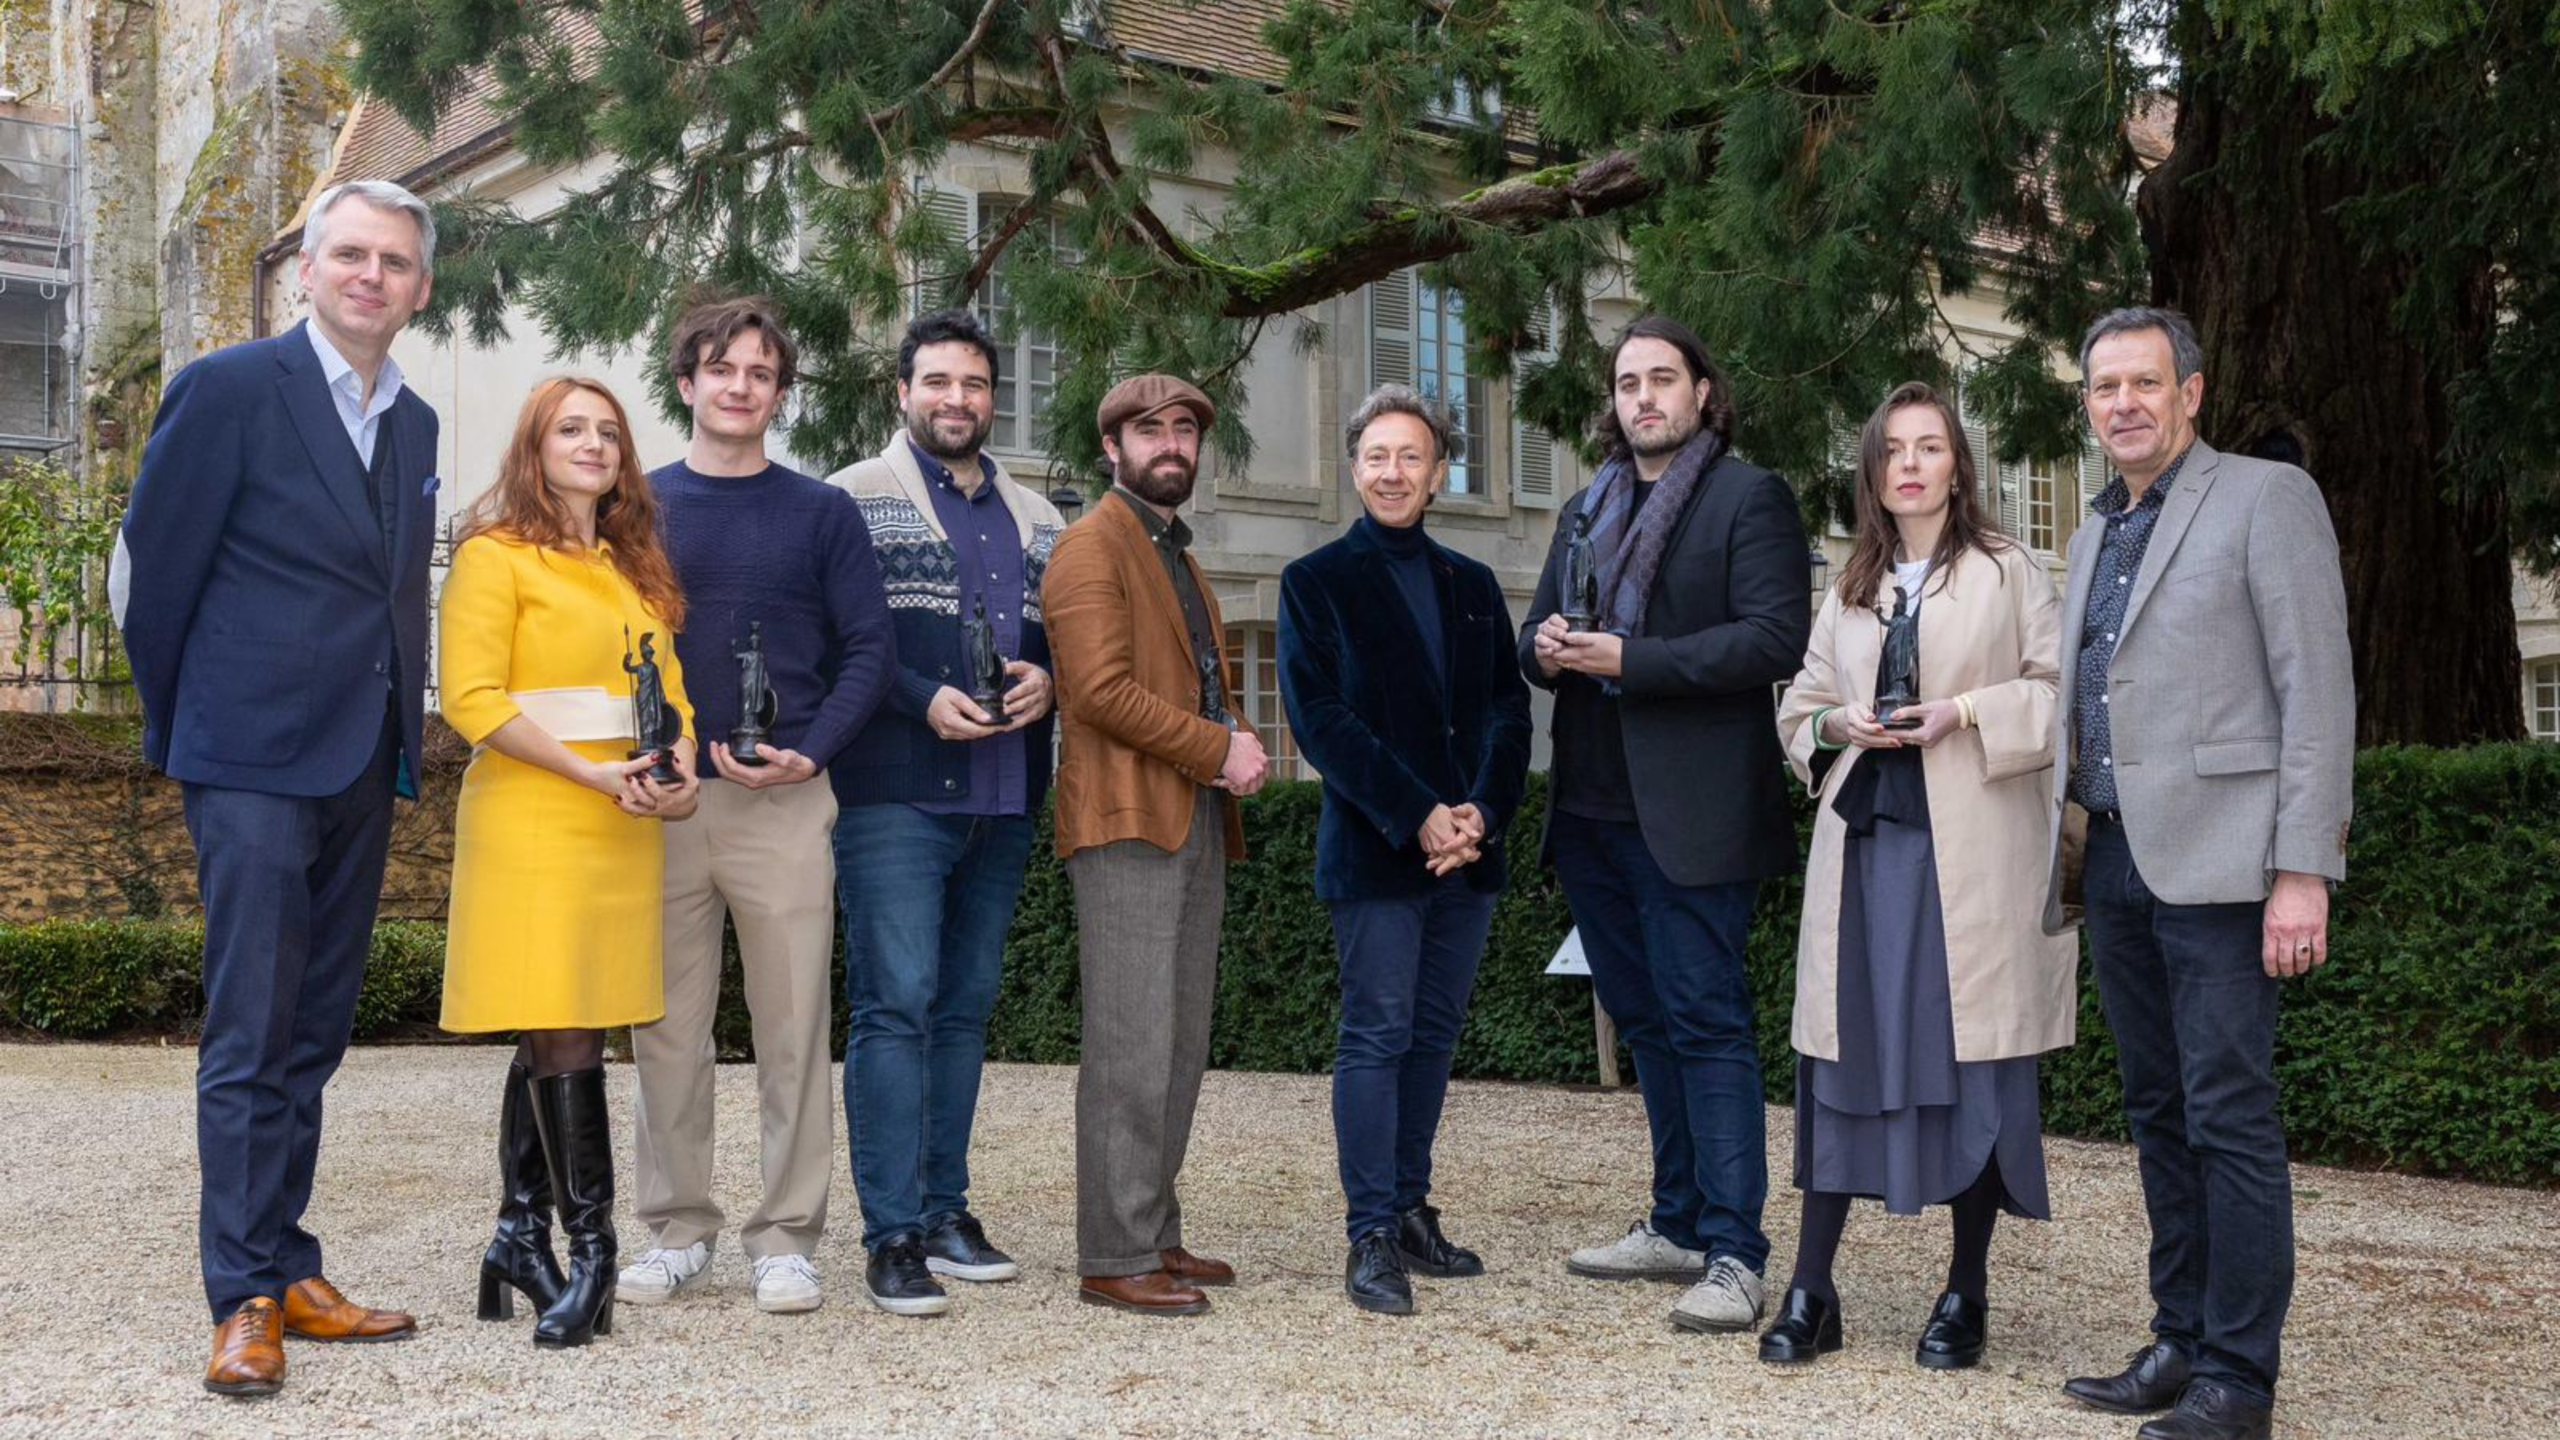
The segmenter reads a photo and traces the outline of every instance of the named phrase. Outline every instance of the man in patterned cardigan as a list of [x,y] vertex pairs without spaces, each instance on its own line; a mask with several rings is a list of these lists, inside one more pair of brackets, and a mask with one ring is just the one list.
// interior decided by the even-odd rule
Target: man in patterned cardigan
[[[879,455],[829,477],[858,500],[882,567],[900,663],[886,702],[830,769],[842,812],[835,834],[837,888],[845,923],[850,1030],[844,1085],[871,1300],[894,1315],[938,1315],[950,1304],[935,1275],[978,1282],[1015,1280],[1018,1267],[989,1241],[967,1206],[968,1147],[1001,959],[1051,771],[1051,678],[1039,592],[1061,517],[1041,495],[1016,483],[982,448],[993,426],[999,347],[971,312],[951,309],[919,317],[900,345],[898,400],[906,424]],[[982,613],[1005,665],[1000,713],[989,717],[974,698],[965,623]]]

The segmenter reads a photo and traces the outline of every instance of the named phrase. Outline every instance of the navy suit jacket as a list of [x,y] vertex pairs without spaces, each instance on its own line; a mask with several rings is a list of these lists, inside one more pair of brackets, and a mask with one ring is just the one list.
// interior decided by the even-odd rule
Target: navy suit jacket
[[1437,804],[1476,803],[1489,825],[1481,859],[1463,872],[1471,889],[1498,892],[1507,878],[1501,837],[1521,802],[1532,737],[1529,695],[1514,654],[1510,616],[1498,581],[1489,567],[1428,540],[1430,569],[1440,597],[1446,677],[1436,668],[1389,568],[1392,562],[1364,523],[1285,568],[1281,580],[1280,685],[1296,744],[1324,779],[1314,888],[1327,901],[1413,896],[1433,885],[1417,834]]
[[335,795],[354,783],[376,751],[387,703],[396,695],[403,755],[413,770],[420,748],[427,645],[427,584],[435,516],[437,418],[416,392],[405,389],[378,423],[376,447],[388,446],[389,502],[394,506],[388,550],[368,498],[366,472],[342,423],[313,344],[299,325],[284,334],[219,350],[184,367],[166,387],[124,522],[131,584],[123,634],[144,717],[147,760],[179,781],[298,797]]

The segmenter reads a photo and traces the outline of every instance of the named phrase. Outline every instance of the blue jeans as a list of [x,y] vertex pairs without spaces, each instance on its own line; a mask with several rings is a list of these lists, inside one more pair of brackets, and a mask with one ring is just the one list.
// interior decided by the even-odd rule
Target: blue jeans
[[1340,1174],[1347,1202],[1347,1233],[1354,1240],[1428,1200],[1433,1148],[1455,1052],[1497,896],[1471,890],[1461,876],[1449,876],[1418,896],[1335,902],[1330,906],[1340,957],[1342,1004],[1332,1095]]
[[847,807],[834,830],[837,885],[846,933],[846,971],[850,1024],[844,1080],[848,1133],[866,1248],[966,1211],[967,1158],[985,1053],[985,1030],[998,993],[1003,953],[1034,836],[1029,818],[930,814],[902,803]]
[[2293,1288],[2295,1253],[2290,1175],[2272,1062],[2280,983],[2264,973],[2261,949],[2263,906],[2257,903],[2178,905],[2158,901],[2145,886],[2121,823],[2092,818],[2084,871],[2085,919],[2100,996],[2119,1051],[2127,1117],[2137,1152],[2151,1232],[2150,1287],[2156,1304],[2153,1333],[2192,1352],[2196,1374],[2270,1403],[2278,1373],[2281,1332]]
[[1763,1271],[1770,1246],[1761,1224],[1768,1186],[1763,1095],[1751,996],[1743,964],[1757,882],[1685,887],[1670,880],[1654,861],[1637,825],[1588,819],[1558,811],[1549,827],[1554,863],[1590,965],[1596,995],[1633,1054],[1653,1144],[1654,1227],[1666,1240]]

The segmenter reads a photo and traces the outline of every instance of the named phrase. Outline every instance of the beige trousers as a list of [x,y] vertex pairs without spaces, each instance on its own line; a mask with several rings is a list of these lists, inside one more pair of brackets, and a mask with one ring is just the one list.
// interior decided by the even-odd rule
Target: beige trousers
[[824,1223],[833,1171],[833,1088],[829,1045],[834,906],[831,832],[838,807],[823,774],[803,783],[755,790],[721,780],[705,781],[697,814],[666,827],[664,926],[665,1017],[632,1030],[638,1086],[635,1198],[637,1217],[660,1247],[716,1241],[724,1216],[712,1195],[714,1022],[720,987],[724,920],[735,917],[756,1062],[761,1124],[761,1200],[741,1228],[740,1243],[750,1258],[813,1253]]

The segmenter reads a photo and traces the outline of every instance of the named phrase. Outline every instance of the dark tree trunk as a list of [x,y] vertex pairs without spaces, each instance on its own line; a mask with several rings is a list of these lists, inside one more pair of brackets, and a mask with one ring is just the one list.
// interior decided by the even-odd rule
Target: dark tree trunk
[[[2184,74],[2173,155],[2143,183],[2138,202],[2157,303],[2179,307],[2197,323],[2204,349],[2203,437],[2223,450],[2277,454],[2287,444],[2324,491],[2340,543],[2354,657],[2359,743],[2453,744],[2523,735],[2506,501],[2502,492],[2450,494],[2444,456],[2453,421],[2442,370],[2394,322],[2391,309],[2411,285],[2411,268],[2387,255],[2365,259],[2334,214],[2340,200],[2428,178],[2374,173],[2319,154],[2313,144],[2331,129],[2278,55],[2250,57],[2192,13],[2183,28]],[[2484,355],[2494,312],[2487,269],[2434,339],[2439,357]]]

